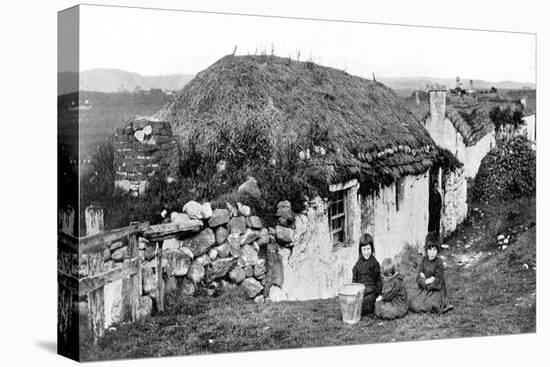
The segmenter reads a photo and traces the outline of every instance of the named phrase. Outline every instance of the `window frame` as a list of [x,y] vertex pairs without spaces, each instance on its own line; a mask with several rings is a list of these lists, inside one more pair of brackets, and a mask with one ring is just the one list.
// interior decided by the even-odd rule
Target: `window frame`
[[[331,192],[330,193],[328,204],[328,214],[330,238],[333,247],[335,248],[345,246],[348,240],[348,236],[347,229],[348,225],[347,221],[348,219],[347,206],[347,190],[344,189]],[[335,229],[333,226],[333,222],[336,220],[341,220],[341,226]],[[335,241],[335,235],[341,233],[342,240]],[[342,205],[342,211],[338,210],[338,205],[341,201]],[[333,208],[337,209],[336,210],[336,215],[333,215]]]

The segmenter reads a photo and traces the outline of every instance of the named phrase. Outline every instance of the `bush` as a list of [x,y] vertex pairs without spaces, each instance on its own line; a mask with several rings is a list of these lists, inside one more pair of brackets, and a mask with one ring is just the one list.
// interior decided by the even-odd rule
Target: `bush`
[[473,200],[506,200],[520,197],[535,191],[536,187],[536,156],[535,151],[531,149],[531,144],[525,137],[521,136],[516,138],[503,140],[484,157],[482,161],[474,183],[473,196]]

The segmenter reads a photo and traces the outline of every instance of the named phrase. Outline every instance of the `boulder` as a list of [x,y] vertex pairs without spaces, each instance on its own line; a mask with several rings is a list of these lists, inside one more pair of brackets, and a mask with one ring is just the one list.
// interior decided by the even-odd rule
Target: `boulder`
[[229,244],[225,243],[215,247],[216,252],[217,250],[218,258],[224,258],[229,256],[230,252],[230,248]]
[[245,232],[246,228],[246,223],[245,218],[241,216],[236,216],[238,217],[233,217],[229,222],[228,227],[229,233],[234,234],[234,233],[241,234]]
[[229,210],[225,209],[215,209],[213,212],[211,217],[209,218],[208,223],[210,227],[217,227],[228,223],[230,219],[230,215]]
[[205,270],[203,266],[195,262],[193,263],[192,263],[187,273],[187,278],[191,280],[195,284],[197,284],[201,282],[205,275]]
[[254,276],[258,278],[259,276],[264,275],[267,273],[267,262],[263,259],[259,259],[255,266],[254,267]]
[[195,259],[195,263],[196,262],[201,265],[204,266],[210,265],[212,262],[208,254],[203,254]]
[[218,253],[216,249],[214,248],[212,249],[210,249],[208,253],[209,258],[213,261],[214,259],[215,261],[218,255]]
[[244,233],[240,240],[240,244],[242,245],[249,244],[255,241],[260,238],[260,231],[254,230],[247,228]]
[[213,213],[211,206],[212,205],[208,202],[202,204],[202,217],[205,221],[206,220],[212,217]]
[[189,201],[189,202],[185,204],[182,210],[182,211],[188,215],[189,215],[190,219],[199,219],[199,220],[203,218],[202,213],[202,205],[195,201]]
[[185,247],[181,247],[180,250],[186,254],[192,259],[194,259],[195,256],[194,256],[192,251],[189,248]]
[[189,215],[185,213],[181,213],[173,212],[171,215],[170,222],[175,223],[185,223],[191,220],[190,216]]
[[228,234],[229,234],[227,229],[223,226],[220,226],[216,228],[215,232],[215,236],[216,244],[220,245],[224,243],[226,241]]
[[235,268],[229,272],[228,276],[232,283],[239,284],[243,281],[245,280],[246,276],[245,272],[243,268],[237,267]]
[[128,257],[128,247],[126,246],[119,248],[112,253],[111,255],[111,259],[118,262],[118,261],[122,261],[123,259]]
[[124,245],[123,241],[118,241],[111,243],[109,247],[111,251],[114,251],[124,246]]
[[263,246],[269,244],[271,239],[270,236],[269,232],[266,228],[262,228],[260,231],[260,237],[257,241],[257,243],[259,246]]
[[231,218],[237,216],[238,216],[238,212],[237,208],[236,208],[229,203],[227,201],[226,206],[226,207],[229,212]]
[[227,242],[230,248],[230,254],[232,257],[236,257],[240,256],[240,235],[238,234],[230,234],[227,239]]
[[192,258],[190,258],[187,254],[180,250],[175,250],[171,250],[163,251],[163,257],[167,260],[166,273],[169,275],[182,276],[186,275],[189,268],[192,262]]
[[284,245],[292,243],[294,240],[294,232],[292,229],[278,225],[277,225],[275,229],[275,237],[278,243]]
[[240,203],[241,202],[237,202],[237,208],[239,215],[247,217],[250,216],[251,212],[250,207]]
[[176,250],[180,248],[181,246],[181,241],[175,238],[171,238],[163,241],[162,248],[164,250]]
[[253,276],[254,274],[254,267],[250,265],[248,265],[243,268],[245,272],[245,277],[247,277],[248,278]]
[[254,300],[255,303],[260,303],[260,304],[265,302],[264,296],[263,295],[259,295],[255,297]]
[[194,283],[190,280],[186,278],[182,278],[184,279],[179,280],[179,287],[183,295],[192,296],[195,294],[196,290]]
[[250,196],[258,199],[261,198],[261,192],[258,187],[257,182],[253,177],[249,177],[244,183],[239,186],[238,191],[240,193],[246,194]]
[[234,267],[236,263],[236,259],[228,258],[222,258],[212,262],[212,264],[207,268],[206,281],[209,282],[223,277]]
[[260,218],[256,216],[251,216],[247,218],[246,219],[246,223],[247,227],[254,229],[261,229],[262,227],[262,222]]
[[186,239],[182,241],[182,246],[189,248],[195,257],[205,253],[216,243],[214,231],[210,228],[206,228],[196,235],[191,238]]
[[244,260],[244,264],[245,266],[249,265],[253,266],[257,264],[259,259],[258,257],[258,253],[249,245],[245,245],[241,247],[240,251],[240,255],[243,260]]
[[249,298],[252,299],[256,297],[263,289],[264,287],[261,285],[262,284],[253,278],[247,278],[241,283],[240,287],[243,288]]

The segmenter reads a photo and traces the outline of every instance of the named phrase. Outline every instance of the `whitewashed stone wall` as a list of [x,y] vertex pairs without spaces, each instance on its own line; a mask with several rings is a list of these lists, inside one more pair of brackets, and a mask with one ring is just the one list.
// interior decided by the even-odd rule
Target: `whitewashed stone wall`
[[446,237],[456,230],[457,226],[463,222],[466,218],[468,209],[467,202],[467,184],[466,182],[463,168],[457,168],[456,170],[441,175],[441,187],[440,191],[442,195],[443,199],[440,230],[443,237]]
[[321,198],[317,198],[311,202],[309,207],[304,213],[296,215],[295,221],[294,240],[292,244],[278,249],[282,264],[284,279],[282,286],[271,286],[269,297],[274,301],[289,300],[301,300],[331,298],[337,295],[343,284],[350,282],[352,277],[352,268],[358,258],[358,242],[360,235],[360,208],[358,200],[358,183],[346,190],[347,202],[347,229],[346,234],[347,240],[345,246],[335,248],[332,243],[329,227],[327,208],[327,202]]
[[466,147],[464,143],[462,135],[458,132],[450,120],[446,118],[441,119],[432,117],[430,117],[426,120],[425,127],[434,141],[442,148],[446,149],[452,153],[458,160],[464,163],[466,159]]
[[457,157],[464,165],[464,170],[466,178],[474,178],[478,172],[481,161],[490,150],[494,147],[496,143],[495,138],[495,133],[491,132],[485,136],[474,145],[466,147],[466,154],[465,160],[460,159],[457,155]]
[[395,258],[407,244],[420,248],[423,246],[427,233],[429,214],[428,210],[429,196],[429,176],[427,172],[416,176],[407,176],[403,178],[403,197],[399,204],[399,211],[396,205],[396,184],[383,188],[376,193],[361,199],[362,214],[361,223],[361,232],[372,233],[376,252],[375,256],[380,263],[385,257]]

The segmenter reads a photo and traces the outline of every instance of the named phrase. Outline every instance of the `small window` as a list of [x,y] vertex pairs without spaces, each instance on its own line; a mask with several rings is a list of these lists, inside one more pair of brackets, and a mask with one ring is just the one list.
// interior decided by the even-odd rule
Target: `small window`
[[342,190],[331,193],[329,201],[329,223],[332,240],[333,245],[337,245],[344,244],[346,240],[346,212],[345,191]]

